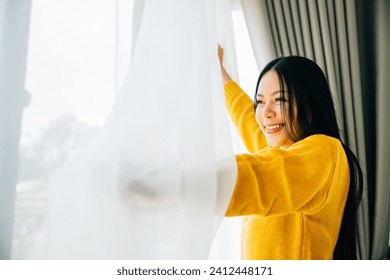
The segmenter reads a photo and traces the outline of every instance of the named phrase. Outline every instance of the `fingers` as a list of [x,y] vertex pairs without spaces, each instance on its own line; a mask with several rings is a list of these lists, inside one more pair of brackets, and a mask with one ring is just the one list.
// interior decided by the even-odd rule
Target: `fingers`
[[218,55],[220,63],[221,69],[222,78],[224,83],[228,82],[228,81],[232,80],[232,79],[226,70],[223,65],[224,50],[218,43]]
[[218,43],[218,55],[221,66],[223,63],[224,50]]

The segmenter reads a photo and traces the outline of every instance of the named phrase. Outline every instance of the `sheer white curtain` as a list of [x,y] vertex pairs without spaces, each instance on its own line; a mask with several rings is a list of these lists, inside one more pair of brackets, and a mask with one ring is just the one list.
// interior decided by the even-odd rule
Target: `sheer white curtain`
[[[12,258],[27,258],[35,237],[45,215],[47,204],[48,175],[66,160],[73,150],[81,146],[93,136],[106,119],[114,100],[115,78],[115,9],[114,2],[110,0],[88,1],[66,0],[34,0],[31,6],[31,18],[29,24],[28,49],[27,54],[26,80],[20,81],[19,86],[28,90],[32,99],[23,112],[19,156],[18,182],[16,186],[16,198],[12,253]],[[130,58],[131,22],[132,3],[128,1],[121,1],[120,22],[120,46],[118,50],[120,58],[118,77],[122,79]],[[16,7],[14,13],[21,7]]]
[[22,111],[25,106],[29,103],[29,94],[24,90],[25,69],[26,63],[28,30],[31,2],[30,0],[12,1],[0,0],[0,259],[10,259],[15,195],[15,185],[17,180],[18,150],[20,135],[20,126]]
[[[227,52],[232,51],[233,47],[233,52],[226,62],[229,68],[228,70],[234,80],[238,82],[241,88],[252,98],[254,93],[259,71],[256,64],[256,60],[252,51],[252,46],[241,5],[239,0],[231,2],[232,15],[234,32],[234,47],[228,40],[227,44],[223,44]],[[213,244],[210,257],[214,259],[240,259],[241,253],[241,217],[230,217],[223,220],[215,238]],[[231,134],[234,152],[237,154],[248,153],[248,152],[239,135],[233,123],[231,121]],[[237,70],[235,67],[235,61],[237,61]],[[265,52],[267,51],[264,48],[259,48]],[[229,1],[224,2],[229,4]]]
[[[68,114],[58,118],[52,125],[43,130],[46,138],[40,137],[34,147],[47,151],[53,139],[67,139],[61,146],[55,145],[45,159],[52,160],[49,168],[42,167],[41,180],[20,180],[16,216],[21,217],[23,199],[32,189],[49,187],[48,191],[43,191],[30,202],[42,205],[47,200],[47,207],[34,208],[38,213],[39,219],[17,219],[14,242],[14,258],[76,259],[207,259],[212,240],[228,205],[235,181],[236,167],[224,105],[223,91],[216,51],[219,31],[227,44],[231,43],[231,25],[225,23],[231,11],[223,1],[197,0],[145,0],[131,64],[112,106],[115,84],[126,65],[122,63],[113,39],[104,41],[112,34],[106,30],[114,27],[121,5],[111,5],[112,10],[98,9],[97,5],[108,5],[107,1],[90,1],[88,7],[67,1],[39,1],[33,5],[32,24],[34,20],[34,9],[42,8],[46,17],[35,21],[46,32],[30,35],[30,44],[34,44],[34,40],[46,40],[51,47],[45,50],[35,49],[42,52],[43,61],[30,61],[30,65],[40,65],[38,74],[28,84],[34,100],[34,87],[50,87],[51,95],[41,96],[54,102],[69,102],[68,112],[80,106],[90,107],[90,111],[76,118]],[[28,223],[40,224],[44,216],[44,221],[39,231],[26,236],[26,231],[32,228]],[[101,70],[92,77],[83,65],[90,65]],[[68,32],[68,41],[57,34],[85,28],[86,33]],[[96,36],[101,40],[94,46],[88,45],[89,38],[83,36]],[[52,174],[48,183],[44,179],[54,166],[65,160]],[[75,25],[73,18],[85,19],[85,26]],[[96,128],[107,115],[108,119],[101,128]],[[40,107],[30,114],[43,114]],[[75,132],[79,132],[77,139],[68,139]],[[43,109],[50,112],[58,109],[51,107]],[[69,150],[73,150],[70,157],[65,154]],[[111,97],[104,96],[104,92],[110,92]],[[111,65],[109,71],[105,66]],[[43,140],[47,145],[42,147]],[[35,159],[30,157],[24,161]]]

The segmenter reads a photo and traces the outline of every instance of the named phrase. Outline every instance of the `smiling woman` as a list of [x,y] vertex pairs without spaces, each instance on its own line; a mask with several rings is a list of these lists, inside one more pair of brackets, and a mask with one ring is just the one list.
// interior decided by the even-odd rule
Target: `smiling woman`
[[226,216],[245,216],[242,231],[242,257],[246,259],[357,259],[357,210],[362,194],[362,173],[357,159],[347,146],[341,142],[335,111],[328,84],[321,69],[309,59],[297,56],[283,57],[271,61],[260,74],[253,103],[249,98],[231,78],[223,66],[223,49],[219,48],[219,55],[225,88],[226,106],[242,138],[251,154],[237,155],[238,173],[235,189]]
[[281,112],[288,112],[288,102],[283,91],[280,90],[280,84],[277,72],[273,71],[269,71],[264,75],[259,84],[255,100],[256,112],[256,120],[259,126],[266,138],[268,144],[272,147],[286,148],[290,146],[294,143],[293,140],[288,137],[285,131],[290,129],[291,124],[285,121],[289,119]]

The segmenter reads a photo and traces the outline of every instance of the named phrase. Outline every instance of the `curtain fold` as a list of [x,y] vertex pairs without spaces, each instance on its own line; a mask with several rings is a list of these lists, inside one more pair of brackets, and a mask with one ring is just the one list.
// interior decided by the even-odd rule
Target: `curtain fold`
[[0,1],[0,259],[9,259],[11,256],[11,248],[14,220],[14,211],[16,188],[18,169],[18,157],[22,110],[29,103],[29,93],[25,90],[24,86],[29,28],[29,24],[31,4],[31,0],[15,1]]
[[388,75],[390,72],[390,58],[388,50],[390,45],[390,21],[389,17],[390,9],[390,5],[389,1],[383,0],[378,0],[375,5],[376,23],[376,50],[377,55],[375,61],[377,65],[376,72],[376,102],[377,110],[376,114],[377,136],[376,142],[377,148],[376,157],[377,155],[377,169],[375,175],[377,179],[376,184],[375,206],[373,238],[373,245],[371,256],[372,259],[389,259],[390,204],[390,175],[389,171],[390,161],[390,150],[389,146],[390,140],[390,132],[389,130],[390,116],[389,108],[390,104],[390,94],[389,96],[390,81]]
[[[265,56],[258,41],[268,41],[268,49],[274,49],[272,58],[285,55],[301,55],[314,60],[324,71],[329,82],[335,104],[339,125],[343,132],[342,137],[358,158],[364,173],[365,184],[362,202],[359,211],[359,235],[361,243],[360,259],[383,258],[388,249],[389,237],[389,190],[388,177],[384,171],[389,169],[389,151],[384,143],[388,143],[388,132],[384,125],[388,123],[388,115],[384,109],[388,104],[387,96],[384,92],[388,82],[384,76],[389,67],[388,54],[384,51],[388,46],[388,19],[385,15],[389,8],[389,3],[385,1],[369,2],[352,0],[336,1],[332,0],[320,1],[292,0],[265,0],[259,1],[241,0],[258,66],[263,64]],[[377,34],[377,54],[374,50],[373,34]],[[376,83],[372,82],[375,69],[378,74]],[[374,18],[378,19],[376,29],[372,29]],[[374,15],[369,12],[375,2],[376,4]],[[379,110],[374,110],[377,105]],[[376,125],[374,119],[378,120]]]

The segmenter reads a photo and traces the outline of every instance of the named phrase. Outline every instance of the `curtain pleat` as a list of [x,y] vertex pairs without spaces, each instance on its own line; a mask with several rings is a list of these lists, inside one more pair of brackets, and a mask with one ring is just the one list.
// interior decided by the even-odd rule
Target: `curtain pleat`
[[290,11],[291,13],[291,17],[293,21],[293,29],[294,35],[296,42],[297,54],[301,54],[302,55],[305,53],[304,48],[304,40],[302,30],[302,25],[300,19],[301,17],[298,2],[296,1],[289,1]]
[[291,45],[293,43],[290,37],[289,31],[287,27],[287,24],[285,20],[285,15],[283,7],[283,0],[278,0],[280,1],[275,1],[275,7],[277,18],[276,17],[277,22],[276,23],[278,27],[278,29],[281,33],[280,36],[281,40],[282,52],[285,53],[291,53],[292,50]]
[[[326,74],[326,67],[322,50],[323,50],[321,27],[319,24],[319,19],[320,15],[318,12],[317,2],[315,1],[307,1],[308,5],[309,21],[309,23],[311,27],[311,31],[312,41],[314,53],[314,59],[316,62]],[[312,15],[317,15],[315,16]]]
[[[317,12],[319,16],[320,33],[321,37],[322,53],[324,68],[323,68],[329,81],[334,81],[334,76],[333,78],[334,73],[332,65],[331,39],[329,25],[329,19],[327,15],[326,1],[319,1],[317,5]],[[331,85],[331,89],[332,87],[334,85]]]
[[[366,156],[367,150],[364,120],[364,111],[363,94],[368,94],[362,91],[362,78],[363,74],[359,50],[359,36],[357,24],[358,20],[356,12],[356,0],[346,0],[340,1],[332,0],[320,1],[298,0],[265,0],[269,21],[270,38],[263,37],[263,40],[269,40],[275,44],[274,48],[276,56],[299,55],[313,59],[323,70],[328,80],[332,92],[340,127],[343,132],[342,138],[356,155],[360,161],[364,174],[367,174]],[[360,258],[365,259],[369,258],[370,238],[368,212],[368,188],[374,188],[368,185],[367,176],[364,176],[365,186],[362,203],[359,212],[359,234],[361,246]],[[247,4],[243,6],[244,12],[251,7]],[[257,34],[257,36],[264,36],[263,34]],[[243,4],[248,0],[242,0]],[[256,35],[251,35],[251,39]],[[254,8],[255,4],[251,3]]]
[[295,36],[293,28],[293,23],[291,17],[291,11],[289,3],[289,1],[283,0],[281,2],[281,8],[283,19],[283,27],[287,36],[288,40],[287,44],[288,46],[289,53],[294,54],[298,53],[297,52],[297,45]]
[[307,2],[306,0],[298,0],[298,4],[300,12],[300,16],[302,30],[303,34],[302,35],[304,47],[304,52],[303,56],[304,56],[310,59],[314,59],[314,53],[312,37],[312,33],[308,15],[309,15],[308,9]]
[[[342,111],[341,83],[339,61],[338,49],[337,28],[336,30],[337,23],[335,15],[334,0],[328,0],[325,2],[327,5],[327,13],[329,33],[329,40],[331,45],[331,49],[330,56],[331,60],[329,63],[330,67],[329,76],[329,82],[330,86],[334,99],[339,125],[341,130],[344,131],[344,115]],[[342,137],[344,138],[344,134]]]
[[273,1],[266,1],[267,7],[268,12],[269,16],[270,23],[271,33],[275,49],[275,50],[276,55],[280,55],[278,54],[282,53],[281,44],[281,39],[280,37],[281,35],[279,31],[276,19],[275,6]]
[[[350,0],[345,2],[346,4],[346,16],[349,20],[348,24],[349,46],[351,76],[350,80],[352,85],[352,90],[350,93],[352,97],[354,113],[355,132],[356,136],[355,140],[356,154],[366,175],[368,173],[367,168],[365,135],[363,102],[362,100],[363,94],[362,89],[361,68],[360,70],[361,64],[359,54],[359,46],[356,11],[357,9],[355,1]],[[368,186],[367,175],[364,178],[364,184],[365,188],[362,203],[363,207],[361,207],[359,212],[361,221],[360,228],[362,243],[367,245],[361,247],[362,251],[361,254],[367,258],[369,257],[369,248],[370,240],[368,214]],[[365,227],[362,225],[368,225]]]
[[[318,49],[317,53],[323,60],[323,69],[328,80],[333,97],[340,126],[341,129],[344,130],[344,117],[343,113],[341,109],[342,105],[342,99],[340,95],[341,93],[339,74],[340,72],[336,71],[338,63],[337,57],[333,51],[337,46],[332,45],[332,42],[336,40],[332,38],[331,19],[328,15],[327,1],[319,1],[316,10],[319,17],[321,40],[322,52],[320,52],[321,48],[316,48]],[[334,34],[334,28],[333,30],[333,36]]]
[[338,59],[338,64],[340,76],[340,82],[341,90],[340,94],[342,105],[342,109],[344,120],[345,141],[350,147],[354,152],[355,148],[349,140],[355,138],[355,135],[353,127],[353,117],[351,96],[343,94],[345,92],[351,92],[350,77],[349,73],[350,73],[348,53],[348,43],[344,9],[343,1],[337,1],[335,7],[335,14],[337,39]]
[[389,129],[390,117],[389,106],[390,108],[390,97],[389,92],[390,84],[390,80],[388,76],[390,72],[390,58],[389,54],[390,32],[390,20],[389,16],[390,10],[390,2],[386,0],[380,0],[376,2],[376,39],[377,47],[375,50],[377,54],[376,61],[377,65],[376,72],[376,90],[377,96],[376,105],[377,109],[376,114],[377,138],[376,142],[377,150],[376,154],[377,158],[376,183],[375,210],[373,236],[373,241],[371,259],[378,259],[389,258],[389,251],[390,207],[390,174],[389,170],[390,162],[390,133]]
[[28,39],[31,4],[31,0],[15,1],[0,1],[0,259],[9,259],[11,256],[11,247],[13,231],[14,212],[18,166],[18,156],[22,111],[29,101],[30,95],[24,88],[25,73],[26,69]]

